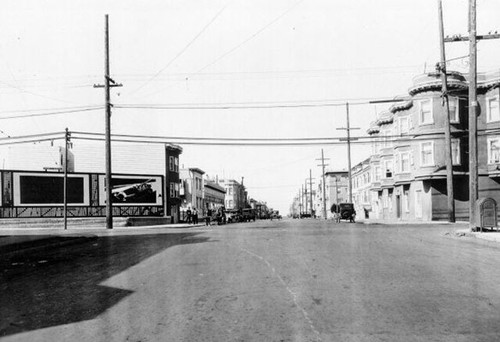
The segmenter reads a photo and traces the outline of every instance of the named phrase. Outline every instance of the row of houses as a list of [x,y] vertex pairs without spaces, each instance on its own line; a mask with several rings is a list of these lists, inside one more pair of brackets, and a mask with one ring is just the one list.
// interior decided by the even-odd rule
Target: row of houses
[[206,215],[209,210],[215,212],[222,208],[226,210],[241,210],[245,208],[250,208],[254,209],[258,218],[266,218],[273,209],[268,207],[266,202],[256,200],[249,197],[244,182],[244,178],[239,182],[233,179],[221,179],[217,176],[213,177],[208,177],[204,171],[198,168],[183,168],[180,170],[181,188],[180,198],[181,200],[181,212],[180,219],[184,222],[187,218],[187,211],[196,209],[199,214]]
[[[358,216],[382,220],[421,221],[444,220],[448,219],[445,150],[445,113],[442,96],[442,84],[439,72],[431,72],[414,78],[407,96],[401,97],[386,111],[379,113],[367,132],[371,139],[361,142],[371,145],[371,155],[351,168],[352,186],[352,198]],[[478,74],[478,100],[479,114],[477,119],[478,135],[478,186],[479,198],[492,198],[500,204],[500,71]],[[455,212],[457,220],[469,221],[469,182],[468,83],[466,75],[456,72],[448,72],[448,81]],[[327,171],[325,175],[326,194],[323,202],[323,184],[321,178],[311,197],[309,192],[295,198],[290,211],[293,216],[312,212],[322,217],[324,201],[329,219],[332,215],[330,209],[333,204],[349,201],[347,171]]]
[[[352,167],[353,199],[358,212],[366,212],[370,218],[389,220],[420,221],[447,220],[447,190],[444,135],[445,127],[445,112],[441,95],[442,84],[439,73],[429,73],[414,78],[407,97],[391,106],[388,110],[379,114],[377,120],[371,123],[368,133],[371,138],[371,156]],[[500,203],[500,109],[499,100],[500,72],[478,74],[478,98],[479,114],[477,119],[478,141],[479,198],[490,197]],[[448,72],[448,78],[454,193],[454,198],[457,220],[469,220],[469,190],[468,83],[466,76],[458,72]]]

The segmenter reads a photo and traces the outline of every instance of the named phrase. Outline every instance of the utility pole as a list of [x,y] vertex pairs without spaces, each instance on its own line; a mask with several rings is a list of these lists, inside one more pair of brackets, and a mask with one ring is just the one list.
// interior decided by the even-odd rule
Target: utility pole
[[308,208],[307,191],[307,181],[306,179],[304,186],[304,200],[305,204],[304,213],[307,213]]
[[298,203],[299,209],[299,218],[301,217],[302,211],[302,195],[301,190],[303,189],[299,189],[299,193],[298,197],[299,205]]
[[[323,149],[321,149],[321,165],[317,165],[320,166],[322,166],[322,187],[323,207],[323,216],[326,221],[327,217],[326,200],[326,194],[325,175],[325,166],[326,166],[329,164],[325,164],[325,160],[329,160],[329,158],[325,159]],[[318,160],[320,159],[315,159]]]
[[64,228],[66,231],[67,227],[67,205],[68,199],[67,201],[68,187],[68,150],[70,138],[71,135],[66,127],[65,132],[65,139],[64,160],[64,167],[63,196],[63,201],[64,205],[63,206]]
[[352,183],[351,162],[351,149],[350,144],[351,140],[357,140],[357,138],[355,139],[351,139],[350,135],[350,131],[353,130],[357,130],[361,128],[352,128],[350,127],[349,116],[349,104],[350,103],[346,102],[346,113],[347,121],[346,119],[347,127],[345,128],[337,128],[337,130],[346,130],[347,132],[347,143],[348,165],[348,186],[349,198],[349,202],[352,203]]
[[470,53],[469,61],[470,65],[469,74],[469,178],[469,206],[470,221],[469,225],[471,229],[475,230],[475,221],[476,216],[475,207],[478,196],[478,172],[477,127],[477,111],[478,107],[477,98],[477,61],[476,22],[476,0],[469,0],[469,55]]
[[311,217],[313,217],[314,210],[313,207],[313,200],[312,193],[313,195],[312,188],[312,171],[310,168],[309,186],[310,184],[310,201],[311,213]]
[[94,85],[94,88],[104,88],[105,92],[105,107],[106,111],[105,116],[105,150],[106,186],[105,184],[106,192],[106,229],[113,229],[112,200],[112,184],[111,151],[111,109],[112,105],[110,101],[110,87],[121,87],[123,84],[117,84],[110,76],[109,47],[109,35],[108,16],[106,13],[105,18],[105,66],[104,85]]
[[301,218],[302,214],[302,186],[301,187],[299,190],[299,218]]
[[[306,206],[308,201],[309,203],[309,210],[312,217],[313,209],[314,211],[313,200],[313,195],[312,186],[313,184],[312,171],[310,168],[310,175],[309,177],[305,179],[305,184],[306,194],[305,199],[306,197]],[[309,185],[309,192],[307,189],[308,183]],[[307,212],[307,205],[306,207],[306,214]],[[309,198],[308,196],[309,194]]]
[[452,42],[469,41],[469,87],[468,91],[469,103],[469,155],[469,226],[471,230],[476,230],[475,224],[476,212],[475,207],[478,196],[478,173],[477,126],[478,105],[477,98],[477,41],[481,40],[496,39],[500,38],[500,34],[477,35],[476,20],[476,0],[469,0],[469,36],[455,35],[444,39],[444,43]]
[[441,73],[442,89],[442,100],[445,122],[444,121],[445,131],[445,155],[447,187],[447,197],[448,219],[449,222],[455,222],[454,184],[453,177],[453,160],[451,144],[451,130],[450,123],[449,104],[447,80],[446,60],[444,38],[444,29],[442,5],[442,0],[438,0],[440,47],[441,61],[436,70]]

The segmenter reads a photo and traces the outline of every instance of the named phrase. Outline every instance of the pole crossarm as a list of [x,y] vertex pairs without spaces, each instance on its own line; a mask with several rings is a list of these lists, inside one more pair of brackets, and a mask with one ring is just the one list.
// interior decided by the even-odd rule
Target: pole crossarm
[[[96,88],[105,88],[106,86],[107,85],[98,84],[94,84],[93,87]],[[121,87],[124,85],[120,84],[109,84],[109,86],[110,88],[115,87]]]
[[[469,41],[471,37],[467,36],[458,35],[454,35],[452,36],[447,36],[444,40],[445,43],[456,42]],[[496,34],[476,35],[476,40],[483,40],[498,39],[500,38],[500,34],[494,33]]]

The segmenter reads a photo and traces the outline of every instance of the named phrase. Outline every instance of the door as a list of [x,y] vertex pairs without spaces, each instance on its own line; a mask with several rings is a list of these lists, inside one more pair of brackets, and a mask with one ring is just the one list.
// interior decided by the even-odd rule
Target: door
[[396,212],[398,220],[400,217],[401,219],[401,207],[402,209],[401,201],[401,197],[402,196],[398,195],[396,197]]

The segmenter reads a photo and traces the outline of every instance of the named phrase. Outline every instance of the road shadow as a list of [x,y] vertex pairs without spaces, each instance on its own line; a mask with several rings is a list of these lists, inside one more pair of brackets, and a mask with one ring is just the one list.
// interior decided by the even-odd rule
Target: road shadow
[[197,236],[200,233],[170,233],[162,234],[92,237],[84,239],[80,243],[32,250],[16,255],[0,253],[0,337],[33,330],[93,319],[133,292],[128,290],[99,285],[104,281],[153,256],[172,246],[207,242],[210,238]]

